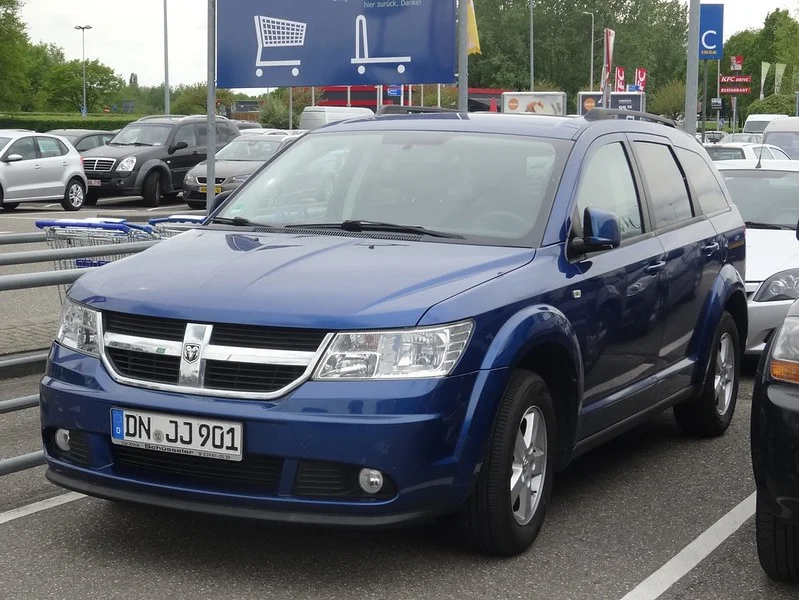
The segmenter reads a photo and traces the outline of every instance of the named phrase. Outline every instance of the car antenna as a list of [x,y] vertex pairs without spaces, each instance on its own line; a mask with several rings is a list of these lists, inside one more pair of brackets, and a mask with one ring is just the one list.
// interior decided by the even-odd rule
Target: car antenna
[[761,142],[760,147],[760,148],[757,165],[756,163],[755,168],[756,169],[761,169],[762,167],[762,158],[764,146]]

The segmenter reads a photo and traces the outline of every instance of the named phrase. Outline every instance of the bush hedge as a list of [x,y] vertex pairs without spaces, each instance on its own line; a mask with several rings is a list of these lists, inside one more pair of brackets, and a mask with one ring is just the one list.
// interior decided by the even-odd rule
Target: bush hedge
[[39,132],[43,132],[55,129],[88,129],[109,131],[118,129],[133,121],[137,120],[138,116],[132,115],[90,115],[83,119],[80,115],[35,113],[18,113],[14,114],[0,114],[0,129],[29,129]]

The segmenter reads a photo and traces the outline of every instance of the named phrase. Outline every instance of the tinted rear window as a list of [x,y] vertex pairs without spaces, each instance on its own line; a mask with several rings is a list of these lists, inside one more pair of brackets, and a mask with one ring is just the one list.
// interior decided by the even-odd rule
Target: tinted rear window
[[745,159],[745,154],[742,148],[730,148],[708,147],[706,149],[712,160],[716,161]]

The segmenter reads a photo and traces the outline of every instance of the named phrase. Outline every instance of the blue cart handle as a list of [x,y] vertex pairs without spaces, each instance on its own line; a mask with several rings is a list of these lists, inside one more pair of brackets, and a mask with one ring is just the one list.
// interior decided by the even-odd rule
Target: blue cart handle
[[40,229],[51,228],[76,228],[95,229],[109,231],[117,231],[125,233],[129,233],[134,229],[139,229],[139,227],[133,227],[129,224],[121,222],[111,223],[113,222],[95,222],[87,221],[62,219],[64,220],[43,220],[35,222],[35,226]]
[[150,225],[154,225],[166,223],[195,223],[200,224],[205,221],[206,217],[204,216],[200,217],[191,215],[173,215],[168,217],[150,219],[148,222]]

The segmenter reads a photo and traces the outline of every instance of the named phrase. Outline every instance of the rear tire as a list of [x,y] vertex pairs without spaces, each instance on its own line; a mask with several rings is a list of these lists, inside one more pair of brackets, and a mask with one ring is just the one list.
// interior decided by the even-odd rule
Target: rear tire
[[757,492],[756,519],[756,534],[758,558],[763,570],[772,580],[799,583],[799,527],[786,522],[771,512],[765,496],[767,492],[759,488]]
[[97,205],[99,200],[99,193],[95,190],[87,190],[86,195],[84,202],[84,206],[90,206],[92,207]]
[[699,437],[718,437],[724,434],[729,426],[734,414],[740,377],[741,348],[736,323],[730,314],[725,311],[715,333],[710,362],[705,383],[698,396],[674,407],[674,415],[679,426],[687,434]]
[[153,171],[146,176],[143,186],[142,193],[145,205],[149,207],[159,207],[162,194],[161,174],[156,171]]
[[83,182],[79,178],[74,178],[69,181],[61,204],[65,211],[78,211],[83,207],[85,202],[86,188]]
[[204,201],[188,201],[186,202],[189,207],[190,208],[194,210],[205,210],[206,208],[206,202]]
[[552,399],[544,381],[538,374],[518,369],[512,375],[500,404],[488,448],[475,488],[463,507],[459,520],[460,535],[468,545],[484,553],[500,556],[512,556],[522,553],[530,547],[540,532],[550,498],[554,473],[557,443],[557,429]]

